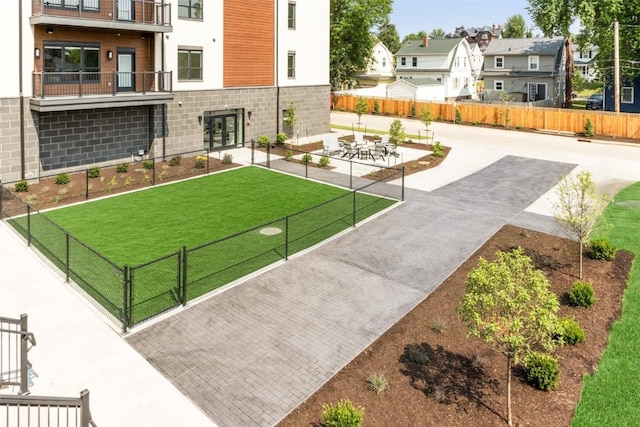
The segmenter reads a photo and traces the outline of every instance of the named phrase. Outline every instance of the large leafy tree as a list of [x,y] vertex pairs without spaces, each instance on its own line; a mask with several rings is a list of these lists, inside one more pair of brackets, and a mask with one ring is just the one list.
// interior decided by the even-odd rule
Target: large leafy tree
[[420,32],[415,33],[411,33],[405,36],[402,41],[403,44],[410,40],[421,40],[428,34],[423,30],[418,31]]
[[393,0],[331,0],[330,7],[330,79],[334,88],[339,88],[341,84],[354,78],[358,71],[366,69],[372,55],[372,36],[371,32],[374,27],[385,22],[392,10]]
[[397,52],[401,46],[400,37],[398,33],[395,25],[390,23],[388,19],[381,24],[378,28],[377,36],[380,41],[384,43],[387,48],[393,53]]
[[468,275],[465,284],[465,291],[457,309],[467,327],[468,333],[480,338],[505,355],[507,359],[507,412],[508,424],[512,425],[511,418],[511,377],[512,363],[516,363],[538,346],[550,351],[559,343],[553,338],[558,326],[557,312],[559,307],[558,297],[549,289],[549,283],[542,272],[534,268],[532,260],[526,256],[520,247],[510,252],[497,251],[495,261],[490,262],[481,257],[477,267]]
[[508,18],[503,30],[502,35],[503,38],[523,38],[527,35],[526,24],[524,18],[519,13]]
[[441,28],[439,28],[432,30],[432,31],[429,35],[430,38],[433,39],[443,39],[447,36],[446,35],[445,31]]

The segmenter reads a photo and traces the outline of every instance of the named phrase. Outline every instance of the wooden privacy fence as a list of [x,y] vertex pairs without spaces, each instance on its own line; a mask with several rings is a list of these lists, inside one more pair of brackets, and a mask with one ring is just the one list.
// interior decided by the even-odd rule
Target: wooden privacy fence
[[[517,103],[503,104],[492,104],[469,102],[421,102],[408,99],[364,98],[368,104],[367,113],[373,113],[377,102],[377,114],[408,117],[414,104],[416,116],[419,116],[423,108],[429,109],[434,120],[454,122],[458,109],[461,120],[466,123],[486,124],[512,128],[525,128],[549,131],[566,132],[583,135],[587,118],[591,121],[594,131],[597,135],[625,138],[640,138],[640,114],[599,111],[533,107]],[[353,111],[359,97],[348,95],[335,95],[334,100],[334,109],[344,111]]]

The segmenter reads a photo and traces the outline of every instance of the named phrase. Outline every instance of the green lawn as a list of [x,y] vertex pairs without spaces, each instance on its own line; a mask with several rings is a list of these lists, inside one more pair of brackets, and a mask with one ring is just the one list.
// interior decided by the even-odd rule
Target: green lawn
[[624,295],[622,317],[612,327],[607,346],[594,376],[586,376],[581,398],[572,425],[577,426],[635,426],[640,424],[640,264],[637,259],[640,253],[640,183],[636,183],[620,192],[615,197],[616,203],[609,205],[600,219],[604,237],[608,238],[617,248],[632,251],[636,255],[627,288]]
[[[31,215],[32,243],[63,270],[70,265],[70,276],[116,317],[122,318],[124,301],[128,297],[129,317],[135,323],[179,304],[183,291],[189,300],[320,242],[359,221],[391,205],[394,201],[342,189],[256,167],[245,167],[216,174],[55,210],[43,214],[99,254],[94,253],[74,239],[69,239],[69,251],[65,233],[41,215]],[[122,269],[125,264],[133,269],[132,289],[127,297],[123,296]],[[183,278],[179,253],[183,247],[187,247],[186,282]],[[26,228],[26,217],[14,220],[14,225],[24,233]],[[261,232],[265,225],[279,229],[280,233],[268,236]],[[186,291],[180,286],[186,284]]]

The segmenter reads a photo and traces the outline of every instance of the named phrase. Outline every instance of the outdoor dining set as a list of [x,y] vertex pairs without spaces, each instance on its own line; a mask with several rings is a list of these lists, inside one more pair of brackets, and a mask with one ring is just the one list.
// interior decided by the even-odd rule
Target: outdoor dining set
[[356,157],[361,160],[366,160],[370,159],[374,161],[377,159],[385,160],[385,156],[392,156],[396,157],[399,155],[396,150],[396,145],[389,142],[389,134],[381,135],[381,138],[372,141],[364,139],[364,134],[361,132],[354,132],[354,141],[340,140],[337,134],[326,135],[323,139],[323,155],[340,154],[342,158],[347,157],[350,159]]

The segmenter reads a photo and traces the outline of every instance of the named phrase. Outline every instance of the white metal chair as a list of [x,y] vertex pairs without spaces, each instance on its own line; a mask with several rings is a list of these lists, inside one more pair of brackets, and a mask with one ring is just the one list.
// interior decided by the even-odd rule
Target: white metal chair
[[328,156],[335,153],[342,153],[343,148],[336,134],[328,135],[323,137],[323,156]]

